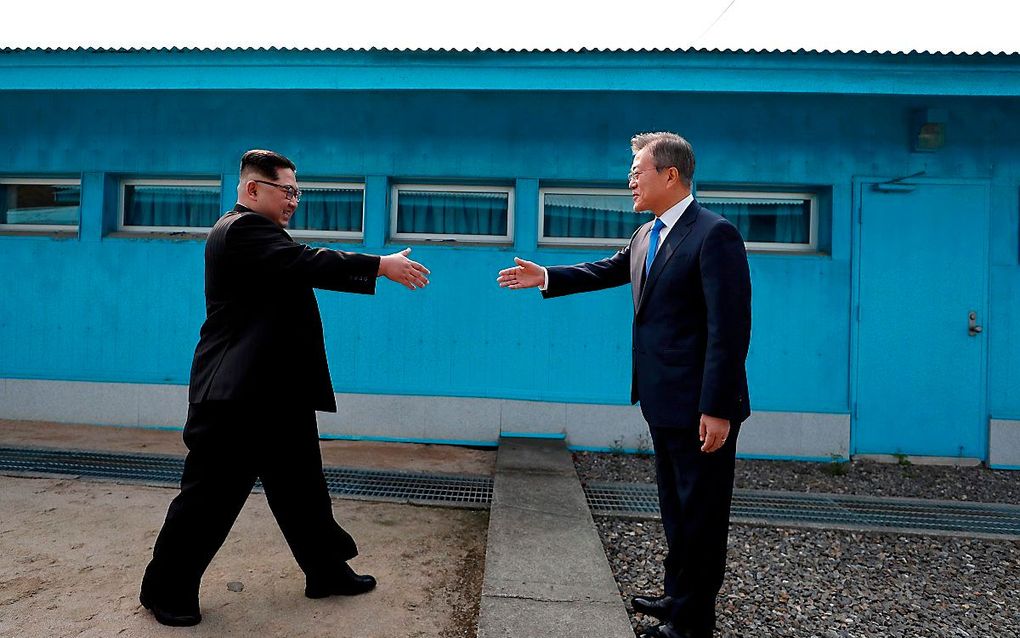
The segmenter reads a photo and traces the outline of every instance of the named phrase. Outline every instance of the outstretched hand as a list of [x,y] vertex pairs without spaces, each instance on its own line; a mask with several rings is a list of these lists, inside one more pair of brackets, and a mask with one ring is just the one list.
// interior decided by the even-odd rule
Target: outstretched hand
[[516,266],[499,271],[499,275],[497,281],[501,287],[508,287],[513,289],[539,287],[545,283],[545,273],[544,268],[535,263],[515,257]]
[[409,247],[399,252],[381,257],[377,276],[383,276],[412,290],[425,287],[429,283],[427,276],[431,272],[421,264],[407,258],[412,249]]

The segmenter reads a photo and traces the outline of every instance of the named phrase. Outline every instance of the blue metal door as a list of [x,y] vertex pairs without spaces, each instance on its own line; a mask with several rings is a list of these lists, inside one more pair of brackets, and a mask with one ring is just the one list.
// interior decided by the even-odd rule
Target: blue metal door
[[989,200],[987,184],[942,182],[914,184],[859,184],[857,268],[856,385],[852,441],[855,454],[899,454],[986,458],[984,321],[987,315],[987,263]]

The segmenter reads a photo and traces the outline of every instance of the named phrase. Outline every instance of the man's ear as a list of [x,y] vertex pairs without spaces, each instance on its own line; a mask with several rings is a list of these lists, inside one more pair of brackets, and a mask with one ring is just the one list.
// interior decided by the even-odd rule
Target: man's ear
[[679,172],[677,168],[672,166],[667,169],[668,174],[667,177],[668,181],[674,181],[682,184],[680,177]]
[[253,180],[248,179],[244,185],[244,189],[247,195],[253,199],[257,199],[257,190],[258,184]]

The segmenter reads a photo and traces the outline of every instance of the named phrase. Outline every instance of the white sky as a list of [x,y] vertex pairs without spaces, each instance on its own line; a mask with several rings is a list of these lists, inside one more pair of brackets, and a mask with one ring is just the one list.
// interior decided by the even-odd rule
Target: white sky
[[418,48],[489,48],[528,49],[617,48],[632,49],[679,48],[786,49],[963,52],[1020,52],[1020,0],[675,0],[417,0],[332,0],[245,0],[4,0],[0,12],[0,48],[120,47],[131,48],[161,47]]

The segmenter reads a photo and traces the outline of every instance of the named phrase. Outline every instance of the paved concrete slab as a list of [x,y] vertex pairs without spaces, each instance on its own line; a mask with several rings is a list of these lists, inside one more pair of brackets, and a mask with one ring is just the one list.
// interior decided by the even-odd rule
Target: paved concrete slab
[[[524,636],[531,638],[554,635],[575,636],[579,638],[627,637],[633,638],[634,633],[625,617],[619,618],[624,613],[622,604],[580,605],[573,602],[558,602],[487,597],[483,595],[480,610],[478,633],[479,638],[520,638]],[[626,623],[625,630],[615,629]]]
[[[568,478],[577,479],[572,459],[565,446],[565,442],[560,439],[504,438],[499,440],[497,467],[505,477],[514,474],[534,474],[557,475]],[[506,496],[512,500],[519,496],[508,492]]]
[[618,587],[614,579],[569,454],[562,440],[502,438],[498,453],[490,518],[478,632],[478,638],[513,637],[527,638],[548,634],[553,627],[569,635],[632,638],[633,632]]

